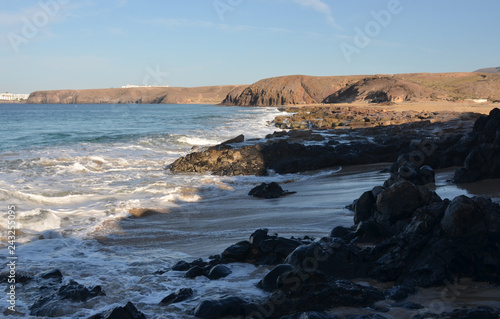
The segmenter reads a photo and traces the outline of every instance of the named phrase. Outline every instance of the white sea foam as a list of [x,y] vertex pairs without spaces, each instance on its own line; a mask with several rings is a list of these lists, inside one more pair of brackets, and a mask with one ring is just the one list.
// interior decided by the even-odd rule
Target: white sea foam
[[223,142],[218,140],[200,137],[183,136],[179,138],[179,142],[188,144],[194,146],[208,146],[215,145],[221,142]]
[[18,227],[21,231],[25,233],[29,233],[33,232],[38,233],[43,232],[49,230],[55,230],[61,228],[61,218],[56,215],[52,210],[46,209],[36,209],[29,211],[23,212],[19,212],[17,220],[18,222]]

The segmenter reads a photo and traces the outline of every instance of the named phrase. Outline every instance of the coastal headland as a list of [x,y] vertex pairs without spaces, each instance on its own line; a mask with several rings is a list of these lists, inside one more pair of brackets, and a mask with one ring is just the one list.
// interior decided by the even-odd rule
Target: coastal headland
[[163,87],[112,89],[39,91],[31,93],[27,103],[62,104],[91,103],[187,104],[196,103],[218,104],[238,106],[277,106],[323,104],[350,103],[354,102],[367,104],[390,103],[400,104],[426,102],[483,101],[500,101],[500,74],[469,72],[471,73],[426,73],[383,75],[323,76],[292,75],[264,79],[250,85],[235,85],[185,88]]
[[214,86],[187,88],[175,87],[151,87],[96,89],[84,90],[67,90],[39,91],[31,93],[28,99],[27,103],[34,104],[219,104],[231,91],[242,87],[237,85],[228,85],[226,86]]

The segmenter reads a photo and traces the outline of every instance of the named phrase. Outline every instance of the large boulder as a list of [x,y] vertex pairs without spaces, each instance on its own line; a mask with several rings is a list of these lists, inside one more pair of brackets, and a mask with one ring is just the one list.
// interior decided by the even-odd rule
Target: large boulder
[[240,298],[236,297],[230,297],[216,300],[213,299],[209,300],[204,300],[195,308],[194,315],[196,318],[213,319],[222,318],[228,316],[240,316],[245,314],[245,307],[248,303],[246,301]]
[[468,155],[465,160],[464,167],[457,170],[453,179],[454,183],[469,183],[484,179],[493,178],[500,178],[500,109],[494,108],[488,116],[483,116],[476,121],[472,134],[470,136],[470,147],[468,150]]
[[287,272],[295,270],[296,269],[292,266],[288,264],[282,264],[275,267],[258,283],[258,287],[266,291],[271,292],[277,289],[278,289],[278,285],[277,281],[280,276]]
[[268,229],[259,229],[250,236],[250,241],[242,241],[225,249],[221,256],[223,262],[240,262],[249,263],[257,265],[276,265],[282,263],[288,255],[305,242],[304,240],[296,239],[289,239],[281,237],[268,235]]
[[482,242],[486,238],[487,228],[485,221],[484,214],[474,200],[465,196],[459,196],[452,201],[445,212],[443,219],[441,221],[441,225],[446,235],[457,240],[476,240]]
[[289,264],[297,269],[305,271],[317,270],[333,278],[344,279],[350,279],[362,277],[366,275],[368,266],[366,258],[367,251],[365,251],[356,245],[347,243],[338,238],[326,237],[320,240],[307,245],[303,245],[294,250],[286,259],[285,263]]
[[383,190],[376,198],[376,209],[373,215],[376,222],[380,225],[384,227],[386,231],[392,234],[396,234],[406,227],[407,223],[417,209],[435,202],[440,202],[441,200],[437,194],[422,186],[417,186],[407,181],[401,181]]

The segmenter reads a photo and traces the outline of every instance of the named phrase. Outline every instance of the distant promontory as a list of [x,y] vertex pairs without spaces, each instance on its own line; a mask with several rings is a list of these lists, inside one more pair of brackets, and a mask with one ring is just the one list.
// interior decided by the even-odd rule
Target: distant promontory
[[213,86],[188,88],[178,87],[141,87],[121,88],[78,90],[67,90],[39,91],[31,93],[28,99],[28,103],[37,104],[198,104],[219,104],[231,91],[240,87],[246,87],[246,85],[241,86],[235,85],[229,85],[227,86]]

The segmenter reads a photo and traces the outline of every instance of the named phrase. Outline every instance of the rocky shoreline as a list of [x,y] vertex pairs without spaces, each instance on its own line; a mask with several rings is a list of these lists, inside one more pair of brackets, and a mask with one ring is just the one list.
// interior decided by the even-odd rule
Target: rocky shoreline
[[[391,176],[383,185],[365,193],[348,208],[354,210],[354,224],[351,228],[341,227],[334,228],[329,236],[314,241],[310,238],[288,239],[269,235],[267,229],[257,230],[249,239],[229,247],[219,256],[213,256],[210,262],[202,264],[182,264],[188,274],[206,275],[222,264],[237,262],[276,266],[258,283],[259,287],[272,293],[268,300],[249,301],[237,296],[218,300],[204,300],[193,312],[198,318],[219,318],[227,316],[242,316],[250,318],[341,318],[334,314],[337,307],[372,307],[373,313],[367,316],[345,316],[345,318],[384,318],[385,308],[377,309],[376,302],[383,300],[395,301],[390,307],[402,306],[423,309],[422,305],[403,302],[420,288],[440,286],[465,278],[500,285],[500,205],[487,198],[460,196],[454,199],[443,199],[426,186],[434,182],[434,168],[461,166],[455,173],[454,182],[471,182],[486,178],[500,178],[500,109],[493,109],[488,116],[481,116],[469,127],[474,115],[466,113],[459,121],[463,126],[452,125],[449,117],[447,122],[411,121],[422,114],[406,117],[412,122],[393,127],[353,129],[343,133],[367,137],[371,136],[378,146],[385,145],[388,149],[372,147],[377,151],[372,153],[367,141],[351,141],[347,148],[329,140],[319,147],[290,142],[299,136],[302,141],[323,141],[322,136],[309,131],[280,132],[267,137],[268,141],[252,146],[236,147],[244,138],[239,138],[179,160],[168,168],[174,171],[203,171],[203,166],[217,174],[264,174],[269,168],[281,173],[321,168],[343,164],[345,151],[362,148],[363,153],[350,154],[350,163],[382,161],[373,154],[386,154],[385,160],[396,157],[390,170]],[[437,314],[425,311],[411,318],[497,318],[500,314],[500,302],[496,308],[457,309],[450,313]],[[352,282],[358,278],[368,278],[383,282],[394,282],[393,287],[385,290]],[[247,151],[254,154],[248,163]],[[286,165],[281,163],[278,157],[287,159]],[[396,145],[391,136],[402,143]],[[248,164],[258,162],[257,167]]]
[[[350,121],[351,129],[341,125],[316,127],[321,130],[295,130],[271,134],[262,140],[247,141],[241,136],[216,146],[194,152],[178,160],[167,168],[175,173],[210,172],[221,175],[267,175],[270,169],[281,174],[328,168],[346,165],[393,162],[388,170],[391,176],[385,183],[364,193],[348,207],[354,212],[352,227],[332,227],[330,234],[322,238],[283,238],[264,228],[256,230],[247,240],[239,242],[206,260],[180,261],[169,270],[191,279],[204,276],[210,280],[218,280],[231,274],[228,264],[237,262],[269,267],[270,271],[256,285],[271,295],[262,299],[248,299],[243,291],[238,295],[202,300],[189,314],[199,318],[331,318],[366,319],[395,318],[389,314],[396,309],[412,310],[411,319],[438,318],[445,319],[496,318],[500,317],[500,300],[492,307],[482,306],[439,311],[411,301],[412,296],[429,287],[451,287],[458,290],[464,279],[488,283],[498,288],[500,284],[500,205],[487,198],[462,196],[452,199],[441,199],[430,187],[434,181],[434,169],[459,166],[452,182],[461,183],[500,177],[500,109],[493,109],[487,117],[476,114],[431,114],[427,117],[411,113],[407,121],[397,125],[381,126],[379,121]],[[74,281],[63,284],[62,272],[55,270],[40,274],[33,278],[26,276],[25,281],[36,280],[45,290],[45,296],[30,306],[31,316],[55,317],[61,303],[82,302],[106,294],[100,287],[86,287]],[[130,303],[93,316],[88,319],[147,318],[137,306]],[[189,287],[179,287],[178,291],[165,297],[161,302],[164,307],[191,299],[194,291]],[[266,198],[266,189],[283,196],[288,194],[274,186],[261,185],[259,196]],[[357,314],[354,309],[365,309],[365,314]]]

